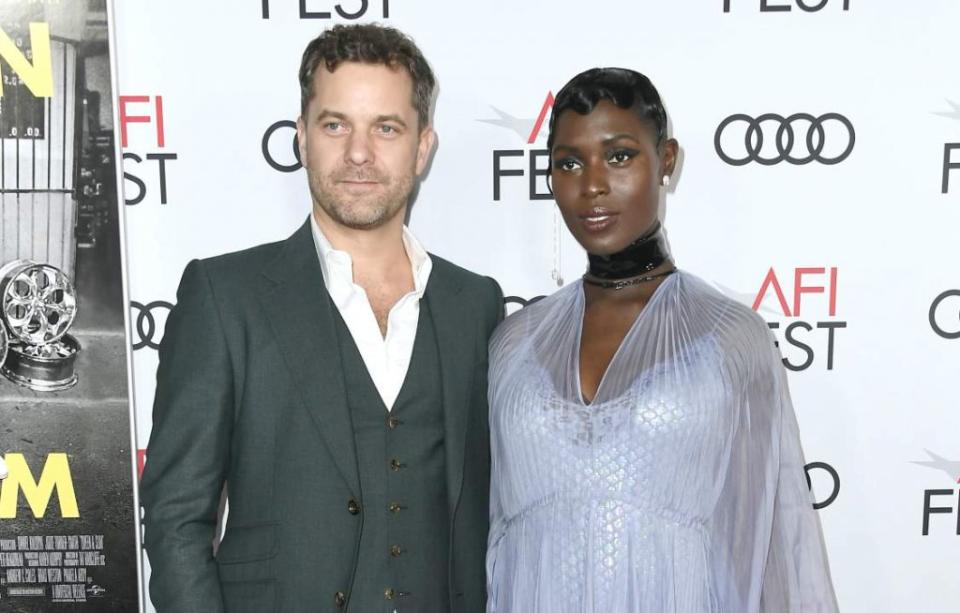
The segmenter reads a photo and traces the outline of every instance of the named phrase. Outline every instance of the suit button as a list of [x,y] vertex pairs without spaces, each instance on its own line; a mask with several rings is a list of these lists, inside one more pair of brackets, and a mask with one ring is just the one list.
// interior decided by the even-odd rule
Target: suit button
[[395,558],[400,557],[403,552],[403,549],[398,545],[393,545],[390,549],[390,555]]
[[390,468],[395,472],[399,471],[406,465],[399,460],[395,458],[390,461]]
[[337,591],[334,596],[334,600],[335,604],[338,608],[342,608],[346,603],[346,597],[344,593],[340,591]]
[[396,429],[402,422],[396,417],[392,416],[387,419],[387,424],[389,429],[392,430]]
[[347,507],[348,512],[353,515],[356,515],[360,513],[361,509],[360,504],[354,499],[352,498],[348,500]]
[[388,507],[388,510],[393,513],[398,513],[402,510],[406,508],[406,507],[396,502],[392,502]]
[[395,591],[391,588],[387,588],[384,592],[384,596],[386,600],[393,600],[395,596]]

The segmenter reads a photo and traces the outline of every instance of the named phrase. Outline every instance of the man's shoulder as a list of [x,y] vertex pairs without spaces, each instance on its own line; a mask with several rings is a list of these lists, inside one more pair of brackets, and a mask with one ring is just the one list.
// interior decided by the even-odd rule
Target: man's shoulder
[[492,278],[468,270],[438,256],[431,254],[432,270],[428,288],[433,284],[444,289],[433,295],[437,296],[446,294],[451,300],[443,302],[448,308],[461,308],[465,305],[471,305],[469,309],[477,309],[489,335],[503,316],[503,296],[499,284]]
[[490,288],[494,286],[496,282],[491,278],[466,269],[443,258],[431,253],[430,256],[433,268],[432,275],[437,275],[437,279],[443,282],[453,283],[464,289],[472,291],[490,291]]
[[267,264],[277,257],[286,241],[282,240],[254,246],[239,250],[201,259],[200,264],[209,272],[218,276],[225,275],[229,276],[236,275],[249,276],[258,272]]
[[272,264],[282,253],[286,241],[276,241],[214,256],[193,260],[189,262],[183,272],[178,292],[178,298],[183,292],[192,293],[206,285],[222,301],[235,301],[246,295],[255,295],[259,290],[264,273],[270,269]]

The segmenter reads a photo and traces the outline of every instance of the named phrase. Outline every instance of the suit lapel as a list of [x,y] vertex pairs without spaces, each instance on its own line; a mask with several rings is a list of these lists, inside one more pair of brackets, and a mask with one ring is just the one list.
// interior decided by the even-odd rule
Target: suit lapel
[[340,471],[356,496],[361,495],[352,422],[346,398],[338,340],[334,326],[333,305],[326,291],[309,220],[285,242],[281,254],[265,269],[261,297],[262,306],[271,324],[286,364],[301,395],[301,401],[312,418]]
[[453,518],[462,485],[467,416],[471,404],[470,389],[473,383],[474,335],[470,334],[470,327],[464,325],[464,317],[469,315],[455,299],[460,290],[459,285],[452,279],[443,263],[436,260],[425,294],[433,321],[440,362],[444,419],[448,504]]

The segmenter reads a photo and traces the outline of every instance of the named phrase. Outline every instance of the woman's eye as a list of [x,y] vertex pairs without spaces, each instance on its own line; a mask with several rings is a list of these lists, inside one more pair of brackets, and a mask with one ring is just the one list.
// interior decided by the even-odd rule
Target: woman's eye
[[565,158],[554,162],[554,168],[559,170],[566,171],[571,171],[576,169],[579,167],[579,163],[575,160],[570,158]]
[[619,150],[614,152],[609,156],[609,161],[615,164],[623,164],[630,160],[634,156],[633,152],[626,150]]

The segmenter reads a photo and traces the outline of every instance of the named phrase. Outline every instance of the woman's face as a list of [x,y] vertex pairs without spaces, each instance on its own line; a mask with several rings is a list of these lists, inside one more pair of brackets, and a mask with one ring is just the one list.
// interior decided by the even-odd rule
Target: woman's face
[[623,109],[606,100],[599,102],[589,114],[583,115],[571,110],[564,111],[556,121],[551,159],[551,177],[554,196],[567,226],[577,241],[591,254],[608,255],[620,251],[648,230],[657,218],[661,177],[673,173],[678,143],[670,138],[658,150],[653,128],[629,109]]

